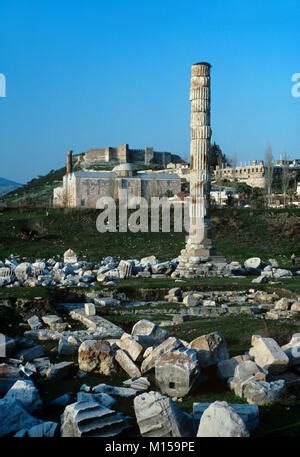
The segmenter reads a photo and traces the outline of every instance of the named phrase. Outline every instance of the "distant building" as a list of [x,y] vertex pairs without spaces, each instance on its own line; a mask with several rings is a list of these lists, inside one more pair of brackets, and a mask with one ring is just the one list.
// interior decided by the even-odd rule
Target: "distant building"
[[181,189],[181,182],[179,176],[175,174],[153,173],[137,173],[130,163],[124,163],[117,166],[110,172],[106,171],[99,172],[95,171],[77,171],[73,172],[72,165],[72,154],[69,152],[67,161],[66,174],[63,178],[63,185],[54,189],[53,198],[53,207],[59,207],[82,208],[95,208],[98,199],[102,197],[111,197],[118,201],[123,190],[127,190],[128,198],[135,197],[143,197],[148,200],[152,197],[158,197],[176,195]]
[[243,182],[247,184],[252,187],[264,188],[265,184],[265,172],[264,165],[263,161],[253,161],[247,165],[243,165],[235,167],[222,167],[216,166],[216,169],[214,170],[213,177],[217,182],[219,181],[226,180],[231,181],[236,180],[239,182]]
[[239,199],[239,194],[234,188],[221,186],[212,186],[211,188],[210,195],[211,203],[220,206],[227,206],[234,203],[234,201],[238,201]]
[[84,165],[95,165],[110,162],[118,162],[125,163],[140,162],[147,165],[152,164],[159,164],[166,167],[170,162],[179,163],[185,162],[178,155],[167,152],[154,151],[153,147],[146,147],[143,149],[130,149],[128,144],[122,144],[116,147],[109,147],[89,149],[83,155],[83,161]]

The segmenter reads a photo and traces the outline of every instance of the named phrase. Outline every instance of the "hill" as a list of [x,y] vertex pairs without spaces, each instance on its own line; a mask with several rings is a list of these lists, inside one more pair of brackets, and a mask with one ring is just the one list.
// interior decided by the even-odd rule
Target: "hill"
[[0,177],[0,196],[3,195],[4,195],[18,188],[23,185],[16,182],[9,180],[5,178]]

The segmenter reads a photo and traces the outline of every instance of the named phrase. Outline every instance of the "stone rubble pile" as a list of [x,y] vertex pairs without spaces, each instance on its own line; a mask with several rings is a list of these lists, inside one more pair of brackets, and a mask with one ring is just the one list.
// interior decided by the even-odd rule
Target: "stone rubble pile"
[[[145,257],[140,260],[134,259],[124,259],[118,260],[109,256],[99,262],[81,261],[73,250],[69,249],[64,254],[63,259],[38,259],[32,263],[26,261],[20,262],[12,256],[4,262],[0,261],[0,287],[29,287],[46,286],[69,287],[81,287],[86,288],[97,285],[97,283],[109,283],[131,277],[148,278],[146,277],[161,278],[169,276],[173,278],[180,278],[180,272],[178,268],[179,259],[173,259],[169,261],[161,262],[154,256]],[[289,270],[278,268],[278,264],[271,258],[267,263],[256,257],[248,259],[242,265],[236,261],[228,263],[225,261],[211,262],[205,257],[194,257],[193,261],[202,276],[243,277],[251,275],[257,275],[252,283],[264,283],[269,281],[292,277],[293,273]],[[175,289],[171,294],[176,302],[177,293]],[[191,273],[191,277],[196,276]]]

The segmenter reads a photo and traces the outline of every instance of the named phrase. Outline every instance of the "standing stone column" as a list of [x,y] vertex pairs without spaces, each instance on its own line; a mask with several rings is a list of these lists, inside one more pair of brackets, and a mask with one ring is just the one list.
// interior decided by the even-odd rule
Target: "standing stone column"
[[204,273],[208,268],[204,267],[203,263],[209,261],[211,256],[216,254],[211,240],[210,229],[209,206],[210,182],[210,174],[209,159],[211,139],[210,114],[210,64],[202,62],[192,65],[190,95],[191,107],[190,130],[190,202],[189,212],[190,222],[189,234],[187,240],[186,247],[181,253],[179,260],[178,273],[183,276],[196,276]]

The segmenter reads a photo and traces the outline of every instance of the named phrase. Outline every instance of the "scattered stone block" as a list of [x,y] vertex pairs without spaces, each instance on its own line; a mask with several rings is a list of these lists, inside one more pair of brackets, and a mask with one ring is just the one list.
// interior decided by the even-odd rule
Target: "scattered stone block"
[[201,367],[206,367],[214,365],[218,363],[223,360],[227,360],[229,358],[229,354],[225,340],[223,336],[218,332],[212,332],[212,333],[198,337],[190,343],[190,347],[197,350],[200,362]]
[[284,372],[286,370],[289,363],[289,360],[287,356],[274,339],[254,335],[252,338],[252,346],[249,352],[250,356],[254,358],[255,362],[262,368],[273,374],[278,373]]
[[132,377],[136,377],[141,376],[141,373],[139,369],[127,354],[123,350],[119,349],[120,350],[117,350],[115,355],[115,359],[122,368],[128,375]]
[[182,346],[182,344],[180,340],[174,337],[169,337],[169,338],[159,345],[155,347],[143,361],[141,367],[141,373],[145,373],[149,371],[155,367],[155,363],[158,358],[159,357],[164,354],[166,354]]
[[61,436],[64,437],[98,437],[107,438],[111,436],[116,436],[129,427],[128,423],[124,416],[96,402],[88,401],[86,402],[82,401],[71,404],[66,407],[62,417]]
[[152,322],[144,319],[139,321],[133,326],[132,330],[131,335],[139,337],[139,342],[143,341],[148,343],[148,346],[155,345],[162,343],[168,336],[168,332],[164,329],[160,328],[159,326]]
[[27,320],[28,323],[31,329],[34,330],[41,328],[42,326],[43,325],[38,316],[35,315],[33,316]]
[[54,324],[61,323],[62,321],[61,317],[60,317],[56,315],[46,315],[42,317],[43,322],[50,327]]
[[47,378],[55,380],[61,380],[67,378],[72,375],[72,374],[74,370],[74,363],[72,362],[61,362],[50,366],[50,368],[48,369],[46,374]]
[[6,393],[12,386],[20,377],[19,369],[16,367],[6,363],[2,363],[1,365],[0,363],[0,393]]
[[242,398],[243,394],[243,386],[251,380],[266,381],[266,374],[258,367],[256,363],[250,360],[246,360],[248,361],[243,361],[239,363],[236,367],[234,371],[234,377],[229,379],[229,386],[231,390],[233,390],[236,395]]
[[231,406],[229,406],[227,402],[222,402],[216,401],[209,406],[204,412],[201,418],[197,435],[197,437],[249,437],[249,433],[244,422]]
[[35,345],[35,346],[25,349],[21,350],[18,354],[18,358],[23,361],[29,361],[29,362],[37,358],[39,358],[43,356],[44,354],[44,350],[43,346],[39,345]]
[[112,386],[105,384],[100,384],[98,385],[93,387],[92,389],[92,393],[96,393],[96,394],[100,393],[104,393],[109,395],[116,396],[124,398],[135,396],[137,392],[135,389],[131,388],[126,388],[122,387]]
[[[259,423],[259,409],[257,405],[239,404],[228,404],[241,418],[245,424],[247,429],[250,431],[258,427]],[[209,407],[211,403],[193,403],[193,414],[196,420],[200,422],[202,416],[205,410]]]
[[16,432],[23,429],[27,429],[32,427],[41,423],[40,420],[32,416],[28,413],[20,402],[12,398],[8,399],[0,399],[0,437]]
[[158,392],[151,392],[141,394],[134,399],[134,408],[137,421],[141,435],[148,438],[155,437],[155,438],[164,437],[187,437],[194,436],[195,430],[195,424],[191,416],[181,411],[175,403],[170,398],[163,396]]
[[136,378],[131,378],[123,382],[123,385],[127,386],[135,390],[140,391],[147,391],[150,386],[150,383],[146,377],[138,377]]
[[126,352],[129,355],[133,362],[141,361],[143,357],[144,349],[144,348],[139,342],[135,340],[135,338],[130,336],[130,335],[124,333],[120,340],[118,340],[117,344],[119,348]]
[[249,404],[255,404],[261,406],[265,406],[275,404],[283,398],[286,391],[285,380],[280,380],[272,382],[259,381],[251,380],[243,386],[243,396]]
[[276,302],[275,307],[274,309],[276,310],[283,311],[287,311],[289,308],[290,301],[286,298],[282,298]]
[[180,348],[178,349],[162,355],[155,361],[155,375],[156,381],[160,388],[161,392],[170,396],[171,397],[183,397],[189,393],[195,385],[203,380],[203,375],[199,363],[197,352],[192,349]]
[[261,259],[258,257],[251,257],[253,258],[248,258],[244,263],[245,268],[256,269],[260,267],[261,265]]
[[85,312],[87,316],[92,316],[96,315],[96,308],[94,304],[92,303],[85,303]]
[[111,375],[115,372],[114,359],[109,343],[100,340],[85,340],[80,346],[78,352],[78,357],[79,369],[88,373],[96,371],[107,376]]
[[13,355],[14,351],[15,351],[16,343],[14,339],[10,337],[3,334],[0,334],[0,358],[5,358],[10,356]]
[[234,371],[238,364],[244,361],[250,360],[250,356],[246,355],[242,355],[240,356],[236,356],[226,360],[224,360],[218,363],[218,375],[223,379],[228,379],[234,376]]

